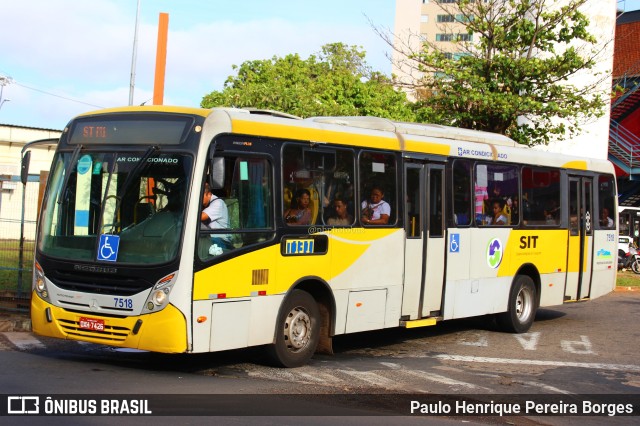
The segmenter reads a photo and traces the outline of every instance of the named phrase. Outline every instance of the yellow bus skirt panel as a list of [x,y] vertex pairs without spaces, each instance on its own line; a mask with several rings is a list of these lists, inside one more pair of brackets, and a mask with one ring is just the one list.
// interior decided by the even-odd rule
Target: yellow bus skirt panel
[[[32,328],[34,333],[44,336],[83,341],[106,345],[169,353],[181,353],[187,351],[187,324],[184,316],[174,305],[169,305],[161,311],[152,314],[122,318],[105,317],[91,313],[72,313],[45,302],[33,291],[32,296],[31,312]],[[78,324],[81,317],[104,320],[104,331],[83,330],[79,328]],[[47,319],[46,308],[50,309],[51,323]],[[136,334],[133,332],[139,319],[141,323]]]

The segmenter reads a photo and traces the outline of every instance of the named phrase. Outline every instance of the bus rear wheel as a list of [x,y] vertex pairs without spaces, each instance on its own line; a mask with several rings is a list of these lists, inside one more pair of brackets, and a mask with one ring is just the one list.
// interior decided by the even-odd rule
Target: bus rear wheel
[[275,343],[268,347],[268,352],[275,365],[289,368],[298,367],[306,364],[313,355],[318,345],[320,329],[320,315],[318,306],[315,300],[309,293],[299,290],[293,290],[283,304],[277,323]]
[[534,321],[537,307],[536,298],[536,290],[533,281],[529,276],[523,275],[517,275],[512,285],[509,297],[508,308],[507,312],[501,313],[497,315],[497,322],[501,329],[507,332],[516,333],[524,333],[529,330]]

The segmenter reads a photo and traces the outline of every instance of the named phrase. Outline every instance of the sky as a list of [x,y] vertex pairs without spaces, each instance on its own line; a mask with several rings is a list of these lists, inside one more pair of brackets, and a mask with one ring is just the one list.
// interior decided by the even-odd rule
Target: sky
[[[367,61],[372,69],[391,75],[390,49],[372,27],[392,32],[395,14],[395,0],[150,0],[140,0],[133,104],[152,103],[159,13],[169,13],[169,24],[164,99],[166,105],[199,106],[203,97],[214,90],[221,90],[227,77],[235,74],[232,66],[251,60],[268,59],[297,52],[303,58],[320,51],[323,45],[336,42],[360,46],[367,52]],[[0,77],[9,82],[2,89],[0,100],[0,124],[4,124],[61,130],[72,117],[82,112],[128,104],[138,0],[4,0],[0,8]],[[618,0],[620,10],[640,10],[640,0]]]
[[[204,96],[214,90],[221,90],[227,77],[235,74],[232,66],[251,60],[266,59],[297,53],[304,58],[320,51],[323,45],[336,42],[360,46],[367,52],[366,61],[376,70],[390,75],[389,47],[373,30],[372,25],[387,31],[393,30],[395,0],[329,0],[317,1],[295,0],[140,0],[133,104],[152,103],[159,18],[160,13],[168,13],[169,21],[164,99],[164,105],[199,106]],[[0,78],[5,77],[0,106],[0,124],[4,124],[61,130],[73,116],[87,111],[128,104],[138,0],[5,0],[0,8]]]

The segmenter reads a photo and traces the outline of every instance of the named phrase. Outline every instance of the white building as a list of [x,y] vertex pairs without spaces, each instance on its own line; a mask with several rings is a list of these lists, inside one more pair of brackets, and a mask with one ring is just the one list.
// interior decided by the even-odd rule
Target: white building
[[[19,239],[21,231],[20,223],[22,218],[22,200],[23,186],[20,181],[21,161],[21,153],[24,146],[30,141],[45,139],[58,139],[62,131],[9,125],[0,125],[0,240]],[[25,225],[25,239],[32,239],[35,234],[35,222],[46,179],[55,149],[55,145],[35,147],[31,150],[31,162],[29,173],[32,177],[27,185],[25,196],[25,207],[24,211]]]
[[[451,22],[451,15],[443,11],[441,5],[450,7],[454,0],[396,0],[396,11],[394,37],[393,67],[392,72],[403,81],[415,81],[420,75],[399,51],[419,50],[421,43],[425,40],[436,43],[441,50],[455,52],[455,46],[443,36],[445,27],[451,34],[451,27],[455,28],[455,22]],[[616,22],[617,0],[588,0],[581,10],[590,19],[590,26],[588,30],[600,42],[596,48],[599,52],[597,68],[578,75],[569,82],[577,87],[583,87],[596,84],[600,92],[608,98],[611,91],[611,75],[613,64],[614,35]],[[608,154],[609,111],[608,108],[603,117],[583,125],[581,134],[571,140],[559,142],[553,142],[548,146],[539,148],[566,153],[578,153],[589,157],[606,159]],[[555,0],[548,3],[558,6],[568,0]]]

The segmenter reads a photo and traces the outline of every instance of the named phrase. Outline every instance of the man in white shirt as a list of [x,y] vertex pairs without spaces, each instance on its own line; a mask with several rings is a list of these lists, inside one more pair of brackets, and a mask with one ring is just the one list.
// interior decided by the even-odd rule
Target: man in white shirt
[[[204,225],[213,230],[228,229],[229,225],[229,218],[227,206],[223,200],[212,193],[209,184],[205,182],[205,187],[203,197],[203,206],[204,208],[201,214],[201,220]],[[233,248],[231,241],[231,236],[227,234],[211,234],[212,243],[223,249],[229,250]]]

